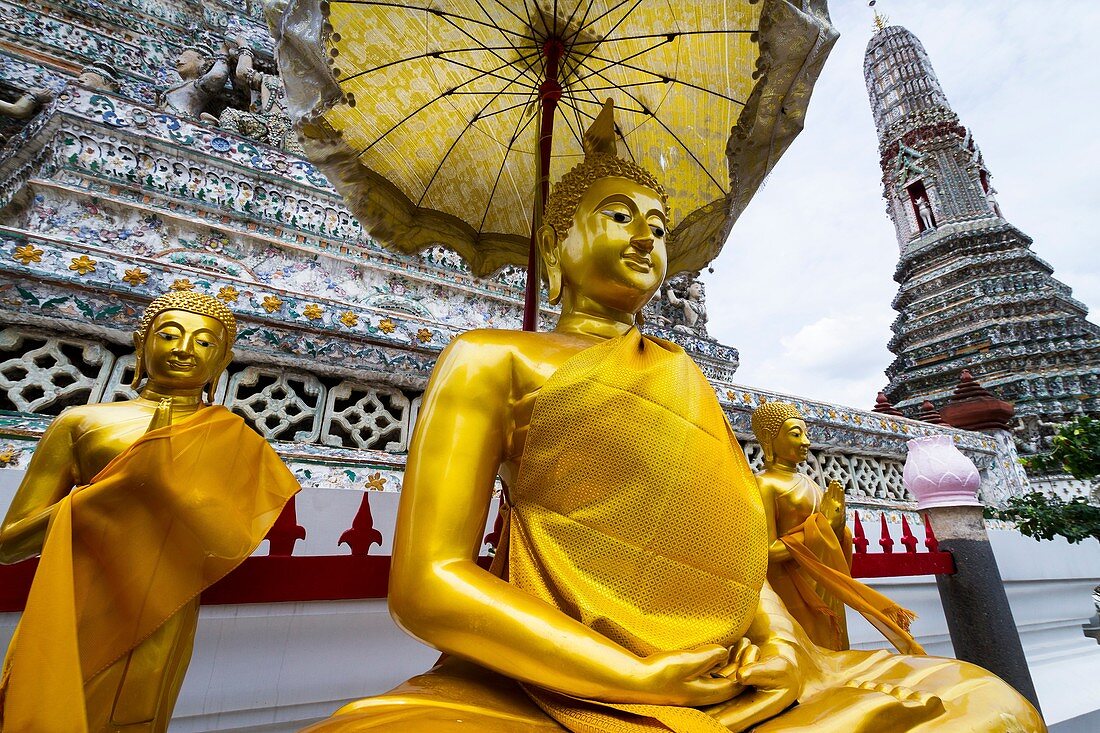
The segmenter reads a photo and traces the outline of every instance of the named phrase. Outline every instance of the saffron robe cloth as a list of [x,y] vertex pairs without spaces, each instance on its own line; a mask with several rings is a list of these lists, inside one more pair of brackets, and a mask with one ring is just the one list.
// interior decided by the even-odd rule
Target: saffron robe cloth
[[[155,721],[110,720],[119,704],[132,710],[148,708],[149,699],[114,700],[122,692],[139,698],[158,693],[155,688],[142,692],[142,680],[122,686],[129,666],[140,669],[144,645],[186,642],[166,672],[171,679],[149,682],[177,692],[190,654],[190,641],[201,591],[234,569],[257,547],[299,485],[271,447],[239,417],[220,406],[210,406],[177,423],[146,433],[111,461],[89,484],[78,487],[60,502],[50,522],[42,555],[20,623],[8,652],[0,685],[0,729],[5,733],[76,733],[117,730],[122,723],[148,723],[139,730],[164,729],[176,696],[167,695],[167,709],[154,711]],[[86,711],[107,719],[87,720]]]
[[[518,476],[509,493],[508,548],[499,547],[494,567],[507,570],[509,580],[638,653],[738,641],[760,604],[783,625],[786,612],[774,598],[760,599],[766,569],[767,538],[757,484],[706,379],[679,346],[632,331],[575,354],[551,377],[536,398]],[[1003,681],[978,667],[954,660],[857,651],[837,652],[815,648],[796,623],[790,623],[794,640],[815,657],[823,681],[805,684],[796,706],[754,728],[754,732],[879,733],[921,732],[1034,733],[1046,730],[1035,709]],[[385,694],[351,703],[301,733],[442,733],[570,730],[579,733],[728,733],[715,716],[738,699],[705,709],[659,705],[615,704],[584,700],[521,684],[457,657],[445,657],[436,667]]]
[[819,512],[812,512],[802,524],[779,538],[791,553],[791,561],[770,564],[768,572],[768,582],[783,601],[788,611],[800,624],[815,644],[838,651],[849,648],[843,606],[850,606],[870,622],[903,654],[923,654],[924,650],[907,631],[915,615],[880,593],[851,577],[850,566],[851,537],[845,528],[844,538],[838,538],[826,518]]

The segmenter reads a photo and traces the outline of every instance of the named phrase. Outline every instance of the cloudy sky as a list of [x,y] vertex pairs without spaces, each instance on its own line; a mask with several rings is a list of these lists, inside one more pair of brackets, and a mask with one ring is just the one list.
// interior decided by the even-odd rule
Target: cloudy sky
[[[841,34],[814,92],[805,129],[742,216],[706,281],[710,335],[741,350],[737,382],[868,409],[886,382],[883,371],[893,358],[886,346],[895,312],[889,306],[898,286],[892,279],[898,255],[896,236],[881,194],[876,138],[862,75],[863,54],[874,27],[866,0],[832,0],[832,19]],[[1051,4],[977,0],[879,0],[875,7],[922,40],[952,107],[980,145],[1006,218],[1034,239],[1034,249],[1091,309],[1091,321],[1100,319],[1100,241],[1094,212],[1100,212],[1100,138],[1095,131],[1100,100],[1100,67],[1097,63],[1095,29],[1100,27],[1100,3],[1072,0]]]

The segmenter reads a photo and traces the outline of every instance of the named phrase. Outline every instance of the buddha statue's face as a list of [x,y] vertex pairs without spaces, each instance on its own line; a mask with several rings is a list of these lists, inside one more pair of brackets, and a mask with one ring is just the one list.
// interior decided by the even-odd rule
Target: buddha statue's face
[[204,61],[203,56],[197,51],[193,49],[186,49],[177,56],[175,67],[177,72],[182,79],[193,79],[201,76],[202,68]]
[[656,191],[630,180],[610,176],[593,182],[579,202],[572,225],[564,238],[557,242],[557,264],[561,273],[562,288],[586,297],[604,306],[628,313],[635,313],[647,302],[663,282],[667,265],[665,234],[667,224],[664,207]]
[[149,386],[155,390],[177,392],[198,391],[211,382],[224,370],[231,356],[228,334],[224,325],[216,318],[181,310],[167,310],[157,315],[150,326],[143,347],[144,368],[149,377]]
[[784,421],[772,443],[772,450],[775,462],[781,462],[792,466],[805,461],[808,456],[810,445],[807,428],[805,421],[797,418],[791,418]]

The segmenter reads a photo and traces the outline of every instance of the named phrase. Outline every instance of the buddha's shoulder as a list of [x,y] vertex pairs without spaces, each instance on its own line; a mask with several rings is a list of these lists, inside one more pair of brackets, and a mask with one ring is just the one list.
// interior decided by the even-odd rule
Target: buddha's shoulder
[[51,428],[58,429],[74,429],[80,431],[126,420],[151,416],[152,411],[135,405],[132,401],[122,401],[107,403],[97,403],[70,407],[61,412],[51,424]]
[[574,353],[593,343],[592,339],[554,332],[537,332],[497,329],[479,329],[462,333],[453,339],[447,350],[459,358],[477,358],[482,359],[524,357],[528,358],[553,357],[563,352]]

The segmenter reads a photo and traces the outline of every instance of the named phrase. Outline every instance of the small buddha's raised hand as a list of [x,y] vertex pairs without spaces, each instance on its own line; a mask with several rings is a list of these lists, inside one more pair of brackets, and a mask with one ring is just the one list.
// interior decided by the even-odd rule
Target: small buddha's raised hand
[[168,397],[160,400],[154,411],[153,415],[146,432],[150,432],[170,425],[172,421],[172,401]]
[[824,495],[821,507],[821,511],[835,531],[843,527],[846,517],[845,496],[843,486],[835,479],[830,481]]

